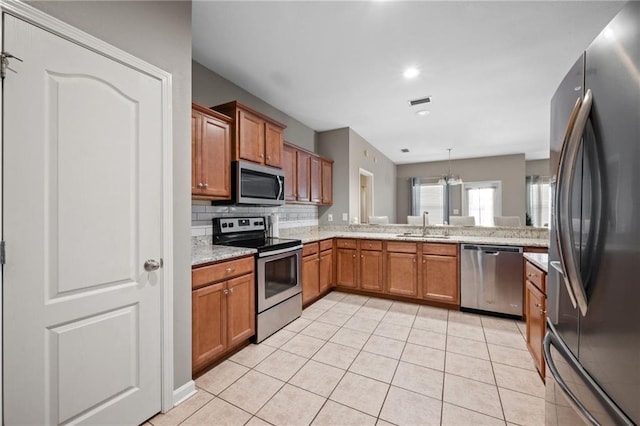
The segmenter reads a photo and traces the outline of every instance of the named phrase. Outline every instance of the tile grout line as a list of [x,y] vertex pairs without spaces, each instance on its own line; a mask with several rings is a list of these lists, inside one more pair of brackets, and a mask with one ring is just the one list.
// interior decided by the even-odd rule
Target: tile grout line
[[[496,391],[498,395],[498,399],[502,413],[503,419],[506,425],[507,420],[503,402],[502,403],[502,398],[499,390],[498,381],[496,376],[494,367],[491,354],[489,350],[489,344],[487,341],[485,344],[489,358],[491,369],[495,383]],[[483,334],[485,338],[485,342],[487,337],[484,325],[481,320]]]

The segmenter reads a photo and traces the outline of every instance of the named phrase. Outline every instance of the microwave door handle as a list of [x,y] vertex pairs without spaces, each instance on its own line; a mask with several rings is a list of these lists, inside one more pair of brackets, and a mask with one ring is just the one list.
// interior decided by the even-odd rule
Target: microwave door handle
[[277,176],[277,178],[279,185],[279,190],[278,194],[277,199],[280,200],[282,195],[283,189],[283,181],[282,183],[283,178],[281,176]]
[[567,167],[560,178],[561,180],[559,193],[561,198],[559,215],[558,220],[564,230],[560,235],[559,245],[564,249],[560,251],[563,255],[565,270],[565,278],[572,287],[575,300],[583,317],[587,315],[588,303],[581,272],[575,254],[575,248],[574,234],[571,228],[572,220],[572,212],[571,203],[576,166],[584,133],[591,109],[593,99],[591,90],[587,90],[576,118],[576,120],[568,140],[566,154]]
[[559,259],[561,270],[561,278],[564,283],[569,297],[573,307],[577,308],[577,302],[571,285],[565,272],[567,269],[566,260],[565,245],[563,245],[563,236],[568,232],[560,218],[564,213],[565,208],[563,204],[563,190],[567,187],[563,182],[567,173],[567,168],[565,164],[567,160],[568,142],[576,121],[583,100],[580,96],[574,105],[564,134],[558,167],[556,172],[557,182],[555,194],[554,213],[554,221]]

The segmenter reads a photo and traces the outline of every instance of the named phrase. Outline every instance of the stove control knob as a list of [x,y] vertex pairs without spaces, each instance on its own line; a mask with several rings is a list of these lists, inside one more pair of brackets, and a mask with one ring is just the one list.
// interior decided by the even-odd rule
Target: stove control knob
[[254,221],[254,225],[256,226],[261,225],[261,222],[256,221],[255,223]]
[[227,228],[228,224],[226,223],[222,223],[221,226],[223,228]]
[[234,224],[233,223],[229,223],[228,226],[229,228],[233,228],[234,226]]

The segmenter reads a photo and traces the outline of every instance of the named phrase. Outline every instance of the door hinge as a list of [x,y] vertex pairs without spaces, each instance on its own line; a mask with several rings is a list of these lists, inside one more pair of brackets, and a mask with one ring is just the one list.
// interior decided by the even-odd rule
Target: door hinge
[[7,69],[11,69],[9,67],[9,59],[15,59],[20,62],[24,62],[20,58],[16,57],[10,53],[8,52],[1,52],[0,55],[0,78],[4,79],[5,78]]
[[5,241],[0,241],[0,265],[4,265],[6,260],[5,253]]

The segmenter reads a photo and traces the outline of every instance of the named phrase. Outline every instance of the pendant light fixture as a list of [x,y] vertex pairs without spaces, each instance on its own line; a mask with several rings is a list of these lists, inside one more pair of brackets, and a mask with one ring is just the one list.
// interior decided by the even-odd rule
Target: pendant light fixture
[[451,169],[451,154],[452,148],[448,148],[448,171],[446,175],[444,175],[439,179],[438,184],[443,185],[459,185],[463,183],[462,179],[458,176],[452,174]]

